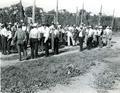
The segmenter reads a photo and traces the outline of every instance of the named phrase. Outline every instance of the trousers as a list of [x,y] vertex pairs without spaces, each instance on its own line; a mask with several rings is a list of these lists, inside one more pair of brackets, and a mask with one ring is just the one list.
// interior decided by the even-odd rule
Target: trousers
[[11,44],[12,38],[8,40],[7,43],[7,50],[9,54],[11,49]]
[[92,48],[92,43],[93,37],[88,37],[87,42],[87,48],[90,49]]
[[22,53],[23,51],[23,56],[26,57],[26,50],[24,44],[17,44],[17,46],[19,57],[20,62],[22,59],[21,51]]
[[1,40],[2,38],[2,54],[7,54],[7,37],[6,37],[2,35]]
[[31,52],[31,58],[37,58],[38,54],[38,39],[34,38],[30,38],[30,42]]
[[45,51],[45,55],[46,57],[49,56],[49,39],[44,43]]
[[80,51],[83,51],[83,47],[84,37],[79,37],[79,41]]
[[56,37],[54,39],[54,54],[58,54],[59,52],[59,39],[60,38]]

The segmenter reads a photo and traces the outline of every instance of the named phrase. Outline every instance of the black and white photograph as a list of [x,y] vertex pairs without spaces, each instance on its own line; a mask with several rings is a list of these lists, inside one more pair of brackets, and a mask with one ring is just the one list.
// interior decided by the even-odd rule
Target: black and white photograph
[[0,0],[0,93],[120,93],[120,0]]

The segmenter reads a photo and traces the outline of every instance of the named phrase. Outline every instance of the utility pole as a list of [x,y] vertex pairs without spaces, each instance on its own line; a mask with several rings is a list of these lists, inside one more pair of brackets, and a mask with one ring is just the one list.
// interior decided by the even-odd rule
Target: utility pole
[[21,22],[24,21],[24,12],[22,4],[22,0],[20,0],[20,20]]
[[76,25],[78,25],[78,18],[79,14],[78,7],[76,7]]
[[114,8],[113,13],[111,25],[111,29],[113,29],[114,22],[114,18],[115,10]]
[[102,13],[102,4],[100,10],[99,14],[98,25],[101,25],[101,21]]
[[33,3],[33,7],[32,16],[32,20],[34,24],[35,22],[35,6],[36,0],[34,0]]
[[83,22],[83,18],[84,10],[84,3],[83,1],[82,9],[81,13],[82,11],[81,18],[80,24],[84,23]]
[[56,7],[56,23],[54,24],[58,24],[58,0],[57,0],[56,4],[57,2]]

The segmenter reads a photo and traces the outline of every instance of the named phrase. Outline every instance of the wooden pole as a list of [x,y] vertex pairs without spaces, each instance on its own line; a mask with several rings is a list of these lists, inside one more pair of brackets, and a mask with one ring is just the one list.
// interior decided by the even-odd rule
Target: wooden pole
[[56,9],[56,24],[58,24],[58,0],[57,0]]
[[83,22],[83,18],[84,10],[84,4],[83,2],[82,9],[81,20],[80,24],[84,23]]
[[24,22],[24,12],[22,2],[22,0],[20,0],[20,19],[22,20],[19,20]]
[[99,14],[98,25],[101,25],[101,21],[102,13],[102,5],[101,5]]
[[115,10],[114,8],[113,13],[111,25],[111,29],[113,29],[114,22],[114,18]]
[[[55,23],[58,27],[58,0],[56,2],[56,15],[55,19]],[[52,33],[51,38],[52,50],[54,53],[54,30],[52,28],[52,32],[51,35]]]
[[32,15],[33,23],[35,23],[35,4],[36,0],[34,0],[33,3],[33,10]]
[[78,25],[78,15],[79,17],[78,7],[76,7],[76,25]]

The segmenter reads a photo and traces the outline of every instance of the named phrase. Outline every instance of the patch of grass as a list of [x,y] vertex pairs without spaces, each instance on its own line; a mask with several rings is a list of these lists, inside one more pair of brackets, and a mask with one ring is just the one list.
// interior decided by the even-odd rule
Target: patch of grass
[[[1,82],[2,88],[2,92],[13,93],[19,93],[23,92],[24,93],[28,92],[29,93],[33,92],[37,89],[43,89],[48,88],[52,86],[54,86],[59,83],[62,84],[66,84],[70,83],[68,82],[71,77],[80,76],[78,75],[84,74],[90,67],[90,63],[92,62],[86,62],[86,60],[84,58],[80,57],[80,53],[75,53],[77,54],[72,54],[56,57],[54,56],[49,58],[41,59],[34,61],[26,62],[15,66],[3,67],[1,70],[1,78],[2,84]],[[71,65],[73,66],[68,66]]]
[[92,50],[90,51],[86,51],[69,54],[65,55],[57,56],[53,56],[46,58],[35,60],[33,62],[33,60],[19,64],[14,65],[16,66],[2,67],[1,70],[1,84],[2,92],[5,93],[33,93],[38,89],[44,89],[48,88],[57,84],[69,84],[69,81],[71,77],[74,77],[85,74],[89,70],[91,66],[95,66],[95,63],[92,62],[95,60],[100,60],[107,56],[108,56],[114,51],[110,50],[111,51],[105,50],[100,50],[102,51],[96,50]]
[[118,71],[117,72],[113,72],[113,70],[108,69],[106,70],[102,73],[101,73],[97,76],[95,81],[94,82],[95,85],[97,89],[109,90],[114,89],[114,85],[116,84],[116,81],[120,81],[120,75]]

